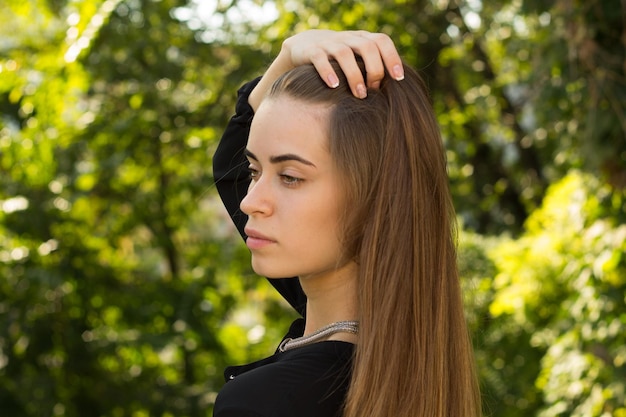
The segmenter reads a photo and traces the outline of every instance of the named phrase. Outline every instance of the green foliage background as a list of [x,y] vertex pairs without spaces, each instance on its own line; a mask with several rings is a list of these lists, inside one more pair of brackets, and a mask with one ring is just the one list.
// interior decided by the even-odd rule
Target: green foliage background
[[211,154],[234,107],[235,91],[246,80],[261,73],[289,34],[311,27],[384,31],[393,37],[407,61],[427,76],[446,142],[452,186],[461,224],[460,257],[487,416],[626,416],[626,105],[626,34],[623,3],[616,0],[484,1],[476,0],[296,1],[68,0],[8,0],[0,3],[0,408],[2,416],[209,416],[224,366],[268,355],[294,316],[267,285],[250,271],[246,252],[218,201],[211,178]]

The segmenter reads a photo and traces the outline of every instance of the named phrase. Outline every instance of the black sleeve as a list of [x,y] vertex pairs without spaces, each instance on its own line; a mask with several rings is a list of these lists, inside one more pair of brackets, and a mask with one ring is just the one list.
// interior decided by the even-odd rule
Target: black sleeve
[[[240,201],[245,197],[249,184],[249,177],[247,171],[248,163],[244,153],[250,131],[250,126],[254,115],[254,111],[248,102],[248,97],[259,81],[260,77],[239,88],[235,114],[231,119],[224,132],[213,158],[213,174],[217,190],[229,214],[241,236],[245,239],[244,228],[248,217],[239,209]],[[304,315],[306,298],[297,278],[288,278],[284,279],[269,279],[270,282],[279,292],[300,314]]]

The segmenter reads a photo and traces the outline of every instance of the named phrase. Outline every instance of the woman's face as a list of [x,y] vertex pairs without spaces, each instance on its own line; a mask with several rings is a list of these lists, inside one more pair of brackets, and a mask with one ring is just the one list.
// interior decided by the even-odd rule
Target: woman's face
[[265,100],[259,107],[253,120],[246,152],[249,161],[252,180],[247,195],[241,203],[241,210],[249,216],[245,231],[248,237],[246,243],[252,254],[252,266],[257,274],[272,278],[280,278],[297,276],[304,278],[330,274],[340,266],[341,252],[339,217],[345,207],[340,186],[340,177],[328,151],[328,125],[329,108],[323,105],[306,103],[286,96],[279,96]]

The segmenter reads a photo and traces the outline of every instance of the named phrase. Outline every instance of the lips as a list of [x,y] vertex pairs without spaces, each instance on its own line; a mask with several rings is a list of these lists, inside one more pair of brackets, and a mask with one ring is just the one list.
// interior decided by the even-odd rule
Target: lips
[[262,248],[277,242],[272,239],[253,229],[249,228],[245,228],[244,232],[247,236],[246,243],[249,249],[254,250]]

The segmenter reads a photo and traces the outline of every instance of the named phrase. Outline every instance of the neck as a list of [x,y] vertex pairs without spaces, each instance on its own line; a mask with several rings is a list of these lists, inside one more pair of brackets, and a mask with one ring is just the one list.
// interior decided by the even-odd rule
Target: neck
[[[304,335],[310,334],[322,327],[335,322],[341,321],[358,320],[357,293],[357,265],[352,261],[339,268],[324,274],[300,277],[300,283],[307,297],[306,322]],[[352,341],[351,335],[339,334],[335,338]]]

